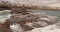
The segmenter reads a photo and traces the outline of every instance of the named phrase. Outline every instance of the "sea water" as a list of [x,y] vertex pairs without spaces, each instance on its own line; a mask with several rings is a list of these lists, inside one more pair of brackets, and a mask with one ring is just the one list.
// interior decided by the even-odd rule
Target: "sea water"
[[48,15],[55,16],[60,16],[60,11],[56,10],[55,11],[53,10],[35,10],[32,12],[39,13],[44,13]]

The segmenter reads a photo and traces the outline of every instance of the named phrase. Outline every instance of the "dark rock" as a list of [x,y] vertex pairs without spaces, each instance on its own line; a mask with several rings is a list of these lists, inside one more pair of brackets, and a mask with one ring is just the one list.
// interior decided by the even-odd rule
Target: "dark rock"
[[11,10],[11,8],[7,6],[0,6],[0,11],[5,10]]

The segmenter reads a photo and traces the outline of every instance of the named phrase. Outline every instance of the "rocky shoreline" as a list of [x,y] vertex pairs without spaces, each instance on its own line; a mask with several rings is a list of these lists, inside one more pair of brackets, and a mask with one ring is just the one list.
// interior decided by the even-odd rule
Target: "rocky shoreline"
[[15,32],[13,31],[18,32],[16,31],[20,32],[24,32],[25,30],[25,32],[30,31],[36,28],[41,28],[49,26],[55,24],[59,22],[59,20],[55,20],[59,18],[58,17],[46,15],[42,13],[35,13],[31,12],[27,13],[28,12],[24,13],[25,12],[21,13],[23,11],[17,11],[16,13],[14,9],[13,13],[11,12],[10,11],[11,15],[10,18],[7,18],[4,23],[0,24],[0,28],[3,29],[0,31],[4,31],[4,29],[6,29],[5,32],[7,30],[7,32],[10,32],[8,30],[9,30],[12,32],[12,31]]
[[[53,9],[52,7],[46,7],[42,5],[42,4],[40,5],[40,2],[41,0],[39,1],[39,0],[36,2],[36,0],[35,0],[31,2],[31,0],[28,1],[27,0],[24,1],[24,0],[13,0],[11,1],[11,0],[0,0],[0,15],[2,15],[2,16],[0,16],[1,17],[3,16],[2,14],[9,14],[9,15],[7,15],[7,17],[4,18],[4,20],[0,19],[1,21],[0,21],[0,32],[27,32],[27,31],[33,31],[35,28],[43,28],[57,23],[60,22],[60,20],[57,20],[59,17],[55,17],[55,16],[49,16],[49,15],[46,15],[41,13],[41,14],[40,13],[33,13],[32,11],[30,11],[30,9],[44,9],[47,10],[47,9],[50,9],[50,10],[60,10],[60,8],[57,9],[54,7]],[[6,13],[3,13],[1,12],[2,10],[4,11],[4,10],[9,10],[8,13],[7,13],[7,11],[6,11]],[[27,2],[26,1],[27,1]],[[48,2],[48,1],[47,2]],[[9,12],[10,11],[10,12]],[[2,13],[2,14],[1,13]],[[4,15],[5,16],[5,15]],[[8,17],[9,16],[9,17]],[[3,23],[2,23],[3,22]],[[58,24],[57,25],[58,25]]]

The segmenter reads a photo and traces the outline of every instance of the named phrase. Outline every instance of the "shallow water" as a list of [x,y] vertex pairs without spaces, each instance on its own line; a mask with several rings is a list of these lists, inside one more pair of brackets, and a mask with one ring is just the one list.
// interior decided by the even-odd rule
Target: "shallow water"
[[9,18],[10,14],[9,15],[10,10],[3,10],[5,11],[0,11],[0,21],[1,23],[5,22],[5,19]]
[[44,13],[48,15],[56,16],[60,16],[60,11],[56,11],[50,10],[34,10],[35,13],[41,13],[39,12]]

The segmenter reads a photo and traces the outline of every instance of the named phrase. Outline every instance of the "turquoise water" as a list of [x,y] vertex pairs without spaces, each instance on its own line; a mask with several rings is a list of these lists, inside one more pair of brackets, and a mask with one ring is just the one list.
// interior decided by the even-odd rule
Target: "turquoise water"
[[44,13],[48,15],[56,16],[60,16],[60,11],[56,11],[50,10],[35,10],[36,13],[40,13],[40,12]]
[[0,20],[3,19],[8,18],[9,12],[7,11],[0,11]]

